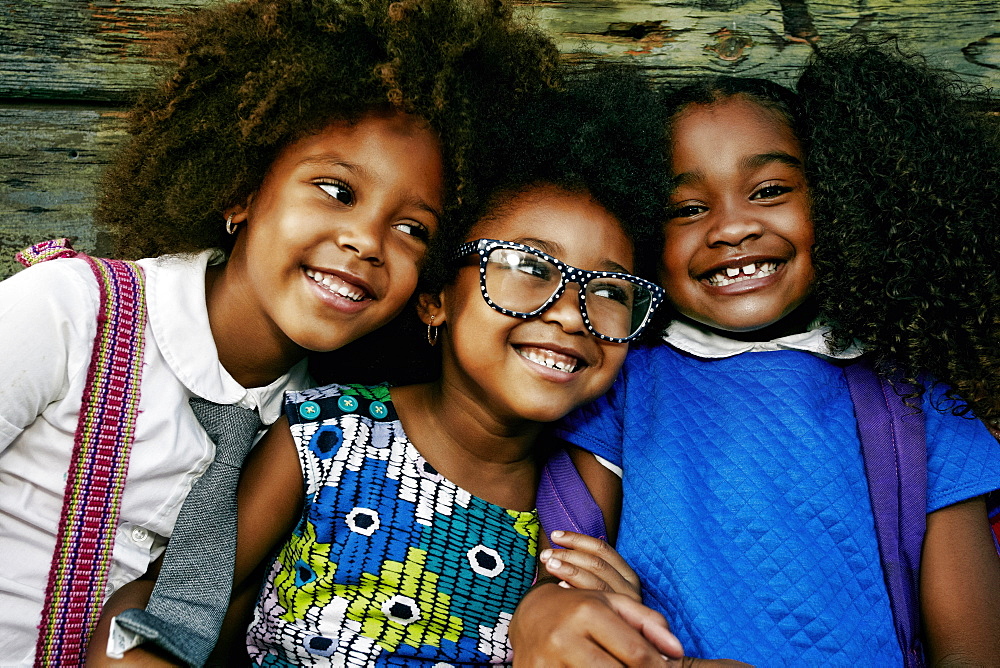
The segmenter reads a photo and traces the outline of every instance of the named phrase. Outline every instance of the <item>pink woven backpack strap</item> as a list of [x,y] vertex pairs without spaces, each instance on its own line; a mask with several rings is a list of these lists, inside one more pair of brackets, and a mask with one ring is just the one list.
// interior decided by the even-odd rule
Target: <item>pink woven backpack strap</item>
[[99,285],[100,299],[96,337],[82,399],[55,550],[51,565],[36,649],[35,667],[83,665],[89,636],[99,617],[112,557],[114,539],[138,410],[146,314],[144,295],[144,274],[134,262],[93,258],[74,252],[65,239],[34,246],[18,255],[32,264],[57,257],[74,256],[88,261]]

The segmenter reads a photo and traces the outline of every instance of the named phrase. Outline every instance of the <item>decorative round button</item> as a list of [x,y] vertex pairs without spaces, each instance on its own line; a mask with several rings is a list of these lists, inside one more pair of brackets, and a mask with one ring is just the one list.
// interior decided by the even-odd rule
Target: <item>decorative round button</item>
[[385,418],[388,414],[388,409],[384,403],[376,400],[377,401],[372,401],[369,407],[369,412],[372,417],[380,420]]
[[356,410],[358,406],[358,401],[354,397],[345,395],[339,398],[338,403],[340,410],[346,413],[352,412]]
[[311,420],[317,418],[320,414],[321,410],[319,404],[313,401],[306,401],[300,405],[299,410],[300,416],[306,419]]
[[131,537],[134,542],[140,543],[146,540],[148,536],[148,531],[141,527],[134,527],[131,532]]

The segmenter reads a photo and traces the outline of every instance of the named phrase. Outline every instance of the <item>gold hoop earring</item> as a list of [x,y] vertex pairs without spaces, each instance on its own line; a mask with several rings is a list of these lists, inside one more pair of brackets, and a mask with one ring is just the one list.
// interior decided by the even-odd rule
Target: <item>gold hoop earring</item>
[[234,235],[238,229],[239,223],[235,225],[232,223],[235,213],[230,213],[226,220],[225,226],[226,232],[230,235]]
[[435,316],[431,316],[431,323],[427,325],[427,340],[430,346],[433,347],[436,345],[438,339],[439,333],[439,326],[433,326],[433,321]]

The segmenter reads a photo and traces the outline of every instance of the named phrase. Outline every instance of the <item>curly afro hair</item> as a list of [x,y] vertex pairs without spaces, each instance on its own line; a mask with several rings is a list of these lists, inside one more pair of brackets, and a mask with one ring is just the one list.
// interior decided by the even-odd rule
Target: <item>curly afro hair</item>
[[482,126],[476,145],[478,155],[476,185],[481,195],[460,220],[454,221],[433,251],[423,272],[422,292],[436,292],[454,278],[456,267],[447,257],[477,223],[492,216],[502,215],[506,205],[527,189],[548,184],[573,192],[587,193],[618,220],[635,248],[637,273],[654,280],[662,241],[662,220],[668,193],[664,177],[666,136],[662,106],[647,80],[634,65],[622,64],[566,72],[566,85],[559,90],[549,89],[523,101],[503,122]]
[[423,117],[441,137],[446,174],[446,216],[463,203],[475,201],[470,154],[474,131],[494,107],[511,104],[518,96],[558,84],[558,53],[551,41],[534,28],[515,19],[508,4],[499,0],[243,0],[189,13],[169,48],[175,70],[154,89],[143,95],[130,113],[130,138],[103,176],[95,220],[111,237],[118,257],[132,258],[215,247],[230,249],[233,239],[223,233],[222,210],[242,202],[259,187],[271,163],[284,146],[337,120],[354,120],[372,109],[397,109]]
[[971,407],[982,419],[995,424],[1000,417],[1000,252],[1000,124],[961,100],[988,99],[985,92],[970,90],[943,73],[934,71],[920,56],[904,54],[893,40],[875,42],[857,38],[817,51],[797,83],[805,124],[801,134],[807,149],[807,173],[812,189],[815,236],[816,293],[822,314],[832,328],[833,342],[842,349],[856,339],[862,341],[883,370],[899,371],[912,383],[922,371],[947,383],[967,404],[957,400],[950,408],[959,415]]
[[989,103],[987,92],[971,90],[929,67],[921,57],[902,52],[894,40],[856,37],[816,50],[799,78],[796,93],[760,79],[713,78],[668,94],[667,103],[675,115],[689,102],[707,103],[739,94],[777,112],[788,122],[804,146],[815,237],[813,256],[816,275],[813,304],[829,327],[832,347],[842,350],[859,340],[880,370],[923,391],[925,374],[952,386],[948,410],[964,415],[970,408],[990,424],[1000,419],[1000,190],[1000,125],[968,101],[977,98],[986,107]]
[[[506,109],[503,119],[480,126],[474,146],[479,168],[474,179],[480,196],[436,238],[423,269],[419,292],[436,293],[456,276],[457,268],[450,256],[478,222],[497,216],[521,193],[538,186],[553,185],[571,192],[586,193],[615,216],[634,246],[636,273],[654,280],[662,246],[662,220],[669,192],[665,176],[665,115],[658,95],[633,65],[612,65],[593,69],[567,71],[565,88],[545,90]],[[393,323],[333,353],[313,356],[310,369],[318,381],[344,380],[403,384],[434,379],[439,375],[437,355],[422,341],[424,329],[411,308]],[[539,229],[544,229],[545,220],[538,220]]]

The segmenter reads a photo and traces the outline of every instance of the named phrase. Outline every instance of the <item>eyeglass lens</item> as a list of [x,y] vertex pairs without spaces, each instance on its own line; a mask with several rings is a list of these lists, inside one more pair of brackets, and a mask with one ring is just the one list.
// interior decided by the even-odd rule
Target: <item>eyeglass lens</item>
[[[519,313],[531,313],[542,307],[559,288],[562,276],[558,266],[543,258],[525,251],[507,248],[495,248],[489,253],[485,272],[486,290],[491,300],[499,307]],[[604,336],[615,338],[626,338],[635,332],[646,319],[652,300],[650,292],[647,288],[625,279],[612,277],[595,277],[587,283],[585,299],[586,313],[594,330]]]

